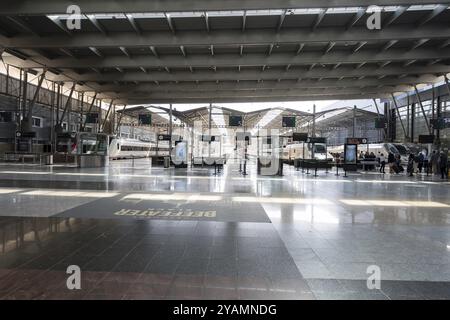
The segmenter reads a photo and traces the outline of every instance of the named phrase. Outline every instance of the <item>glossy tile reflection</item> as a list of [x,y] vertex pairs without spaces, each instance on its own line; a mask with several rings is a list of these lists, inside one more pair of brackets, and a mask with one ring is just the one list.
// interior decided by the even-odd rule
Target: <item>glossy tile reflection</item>
[[[61,167],[17,166],[0,167],[0,297],[5,299],[450,299],[450,203],[449,184],[430,177],[381,176],[372,174],[353,175],[345,178],[323,173],[316,178],[286,167],[284,178],[275,178],[256,176],[254,167],[250,167],[250,176],[239,176],[238,168],[231,165],[220,175],[216,176],[208,169],[181,170],[153,168],[145,161],[127,162],[121,161],[104,170]],[[68,265],[79,265],[82,271],[82,291],[69,291],[66,286]],[[382,285],[380,290],[367,290],[367,268],[370,264],[381,268]]]

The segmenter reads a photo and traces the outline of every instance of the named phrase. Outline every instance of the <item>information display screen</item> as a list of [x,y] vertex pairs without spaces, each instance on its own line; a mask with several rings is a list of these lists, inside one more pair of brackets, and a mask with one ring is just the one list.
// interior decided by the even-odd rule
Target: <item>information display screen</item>
[[426,144],[430,144],[434,143],[435,137],[434,135],[419,135],[419,143]]
[[345,164],[357,164],[357,145],[355,144],[346,144],[345,147],[345,155],[344,153],[345,160]]
[[151,115],[152,114],[140,114],[139,117],[139,124],[142,125],[151,125],[152,120]]
[[378,129],[385,129],[387,124],[387,123],[386,119],[382,118],[380,118],[375,120],[375,128]]
[[187,163],[187,143],[185,142],[178,142],[175,147],[175,156],[177,161],[185,163],[186,161]]
[[287,128],[292,128],[296,127],[296,118],[292,116],[286,116],[282,118],[282,127]]
[[430,125],[436,130],[442,130],[448,128],[450,128],[450,118],[438,118],[436,119],[431,119],[430,121]]
[[94,124],[98,123],[99,114],[97,113],[87,113],[86,116],[86,123],[89,124]]
[[293,141],[296,142],[307,142],[308,140],[308,134],[306,133],[293,133]]
[[229,125],[233,127],[239,127],[243,125],[243,120],[242,116],[233,116],[233,115],[229,117]]

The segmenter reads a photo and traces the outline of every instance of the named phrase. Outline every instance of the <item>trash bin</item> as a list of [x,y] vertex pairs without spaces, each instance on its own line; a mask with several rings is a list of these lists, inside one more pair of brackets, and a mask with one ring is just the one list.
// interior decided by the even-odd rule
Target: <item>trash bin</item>
[[170,157],[164,157],[164,168],[169,168],[170,166]]
[[45,165],[53,165],[53,155],[46,155],[45,158]]

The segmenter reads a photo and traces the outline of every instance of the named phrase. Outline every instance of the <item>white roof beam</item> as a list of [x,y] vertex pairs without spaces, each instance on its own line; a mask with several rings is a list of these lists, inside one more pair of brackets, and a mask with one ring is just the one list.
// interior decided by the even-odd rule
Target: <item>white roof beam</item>
[[400,6],[385,22],[383,27],[385,28],[389,26],[399,18],[406,12],[409,7],[410,6]]
[[324,18],[328,10],[328,8],[326,9],[321,9],[321,10],[316,19],[312,27],[312,30],[315,31],[320,24]]
[[[230,54],[223,54],[211,56],[210,54],[194,55],[190,55],[183,59],[170,55],[162,57],[153,57],[137,55],[131,59],[124,56],[111,56],[99,58],[95,57],[87,58],[61,58],[49,59],[39,56],[32,56],[26,60],[21,60],[13,56],[2,56],[5,63],[22,67],[35,69],[44,68],[67,69],[79,68],[80,66],[89,67],[95,67],[100,65],[105,68],[118,66],[125,68],[137,68],[141,66],[148,68],[157,68],[162,66],[166,66],[176,68],[186,68],[190,66],[198,66],[196,67],[215,65],[219,67],[234,67],[238,64],[244,66],[250,66],[267,64],[273,66],[286,66],[287,64],[298,65],[308,65],[314,63],[318,63],[327,65],[339,63],[354,64],[365,62],[373,62],[389,61],[402,62],[412,60],[448,59],[450,55],[450,48],[438,50],[434,48],[420,48],[413,50],[406,50],[401,48],[377,53],[369,49],[363,49],[353,54],[348,54],[348,50],[333,50],[325,55],[321,55],[321,52],[305,52],[300,55],[293,55],[289,53],[273,53],[270,57],[265,54],[245,54],[236,61],[236,55]],[[100,54],[97,49],[97,54]]]
[[68,30],[64,25],[61,20],[58,16],[48,16],[48,17],[58,28],[66,33],[66,34],[71,35],[72,35],[71,31]]
[[411,50],[417,49],[418,48],[428,42],[431,39],[423,39],[416,41],[410,49]]
[[110,82],[114,80],[126,81],[172,81],[176,80],[185,81],[193,81],[197,80],[206,81],[213,81],[217,79],[224,81],[247,80],[254,80],[259,78],[265,80],[276,79],[280,78],[284,79],[313,78],[325,77],[330,78],[337,78],[342,76],[351,77],[355,77],[363,75],[372,76],[376,76],[381,74],[388,75],[395,75],[402,74],[406,71],[410,74],[414,75],[419,74],[423,75],[428,74],[437,74],[442,75],[450,72],[450,66],[443,64],[437,64],[430,66],[411,66],[407,70],[400,66],[389,66],[381,69],[373,66],[367,66],[356,69],[353,67],[342,66],[336,70],[331,70],[323,68],[318,68],[308,71],[293,69],[281,72],[274,69],[267,70],[263,73],[255,70],[242,70],[238,74],[233,70],[223,70],[213,74],[208,71],[197,71],[193,74],[188,72],[172,72],[171,74],[160,72],[154,72],[147,74],[140,72],[129,72],[118,75],[110,74],[98,75],[94,73],[88,73],[80,74],[68,71],[63,74],[56,75],[48,74],[47,79],[54,81],[61,81],[68,82],[76,80],[82,82]]
[[280,16],[277,28],[278,33],[280,31],[282,27],[287,13],[287,9],[285,9]]
[[[450,1],[444,0],[373,0],[369,1],[353,0],[342,0],[338,1],[322,0],[261,0],[257,1],[249,0],[197,0],[193,1],[179,0],[122,0],[118,1],[104,0],[77,0],[76,2],[82,9],[84,13],[111,14],[124,13],[160,13],[162,8],[167,12],[195,12],[211,11],[252,10],[274,10],[282,8],[301,9],[349,7],[360,7],[362,2],[366,5],[388,6],[411,5],[421,5],[441,3],[449,4]],[[39,2],[31,0],[26,0],[22,1],[2,1],[0,5],[0,12],[5,15],[17,15],[62,14],[66,13],[66,8],[74,2],[70,0],[48,0]]]
[[366,41],[361,41],[363,42],[359,42],[355,47],[353,50],[353,53],[356,53],[357,52],[365,46],[368,42]]
[[296,55],[299,55],[304,48],[305,46],[306,45],[302,43],[300,44],[299,45],[299,46],[297,50]]
[[166,18],[167,23],[172,33],[175,34],[176,32],[171,16],[169,13],[164,13],[164,14]]
[[245,31],[246,27],[247,12],[245,9],[243,14],[242,21],[242,31]]
[[137,23],[132,14],[125,14],[126,17],[129,23],[137,34],[139,35],[141,34],[141,30]]
[[365,8],[359,8],[357,13],[353,16],[351,21],[347,24],[346,29],[348,30],[352,28],[365,14],[367,9]]
[[205,25],[207,32],[210,32],[209,16],[208,12],[205,11],[204,13]]
[[419,20],[418,26],[421,26],[429,22],[441,13],[448,8],[448,4],[446,5],[442,4],[438,4],[435,9],[426,16],[420,22]]
[[397,43],[398,43],[399,40],[390,40],[386,45],[382,47],[381,51],[384,52],[382,51],[387,51],[389,49]]
[[183,56],[186,57],[187,55],[186,54],[185,47],[184,46],[180,46],[180,50]]
[[104,55],[95,47],[89,47],[89,48],[93,53],[99,57],[104,57]]
[[330,52],[336,44],[335,42],[331,42],[327,45],[327,49],[326,47],[324,54],[326,54]]
[[424,26],[420,28],[416,28],[410,25],[398,25],[375,32],[363,27],[355,27],[348,31],[342,31],[338,28],[332,27],[322,27],[311,34],[311,30],[306,28],[284,28],[278,34],[277,31],[253,29],[242,32],[238,30],[219,30],[206,34],[196,31],[185,31],[177,35],[170,35],[166,32],[158,31],[137,35],[133,32],[113,33],[104,38],[91,33],[74,33],[69,42],[66,35],[41,37],[29,36],[18,36],[2,39],[2,45],[6,48],[58,48],[62,47],[71,48],[76,48],[93,46],[104,47],[113,47],[176,46],[182,45],[189,46],[227,45],[228,46],[245,44],[250,45],[267,45],[271,43],[308,43],[370,41],[390,41],[394,39],[398,40],[409,41],[424,39],[447,39],[450,32],[450,26],[441,26],[437,28],[433,26]]
[[95,16],[96,15],[89,14],[85,16],[89,19],[89,20],[97,29],[99,31],[104,35],[107,35],[107,31],[106,30],[99,22]]
[[157,58],[159,58],[159,55],[155,47],[156,46],[150,46],[150,49],[153,55]]
[[129,58],[131,58],[131,55],[125,47],[119,47],[120,50]]

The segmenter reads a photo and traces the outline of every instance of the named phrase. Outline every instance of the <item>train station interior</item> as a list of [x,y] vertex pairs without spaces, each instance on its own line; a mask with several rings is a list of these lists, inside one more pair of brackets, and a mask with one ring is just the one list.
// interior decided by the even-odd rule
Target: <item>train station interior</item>
[[[0,1],[0,300],[449,300],[450,292],[450,1],[422,0],[325,1],[243,0],[146,0],[11,1]],[[72,271],[82,276],[71,284],[68,278]]]

